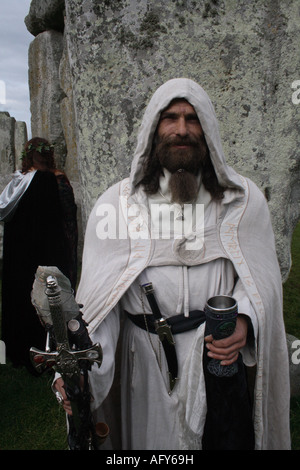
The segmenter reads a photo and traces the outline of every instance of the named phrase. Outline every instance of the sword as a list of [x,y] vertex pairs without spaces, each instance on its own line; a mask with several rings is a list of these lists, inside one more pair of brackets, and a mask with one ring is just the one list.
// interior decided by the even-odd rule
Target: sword
[[[51,368],[60,374],[64,381],[67,396],[71,403],[72,416],[68,416],[69,425],[68,442],[71,450],[77,450],[98,449],[100,441],[104,435],[99,436],[96,430],[100,428],[100,423],[94,426],[90,409],[91,394],[89,390],[88,373],[93,363],[101,367],[102,359],[102,349],[99,343],[92,344],[87,331],[86,325],[79,310],[77,305],[69,295],[67,303],[69,310],[65,312],[65,306],[62,300],[62,293],[66,298],[66,292],[59,285],[56,277],[51,275],[46,277],[44,292],[48,301],[49,313],[45,310],[45,299],[37,301],[35,297],[39,298],[44,297],[38,290],[45,276],[43,269],[39,266],[36,277],[37,287],[34,283],[32,298],[32,302],[36,308],[38,314],[47,331],[47,339],[45,351],[32,347],[30,351],[31,360],[37,371],[42,372],[47,369]],[[59,276],[64,278],[63,282],[68,281],[59,271]],[[104,434],[109,433],[106,428]],[[52,268],[43,268],[47,271]]]

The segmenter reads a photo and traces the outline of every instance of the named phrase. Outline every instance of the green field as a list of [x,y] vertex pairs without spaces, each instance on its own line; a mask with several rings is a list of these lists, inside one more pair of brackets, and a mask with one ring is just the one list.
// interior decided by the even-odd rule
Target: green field
[[[288,280],[283,287],[283,298],[284,316],[287,334],[288,333],[300,339],[300,224],[298,224],[294,232],[292,243],[292,268]],[[295,450],[300,450],[300,396],[292,398],[291,403],[291,425],[292,447]]]
[[[0,366],[0,450],[63,450],[67,448],[66,437],[65,415],[62,409],[58,406],[50,387],[52,380],[52,375],[47,375],[37,378],[32,376],[24,369],[14,369],[8,364]],[[300,338],[300,223],[294,233],[292,248],[292,254],[293,264],[289,278],[284,287],[284,314],[286,329],[288,333]],[[291,400],[291,418],[292,448],[300,451],[300,396]]]

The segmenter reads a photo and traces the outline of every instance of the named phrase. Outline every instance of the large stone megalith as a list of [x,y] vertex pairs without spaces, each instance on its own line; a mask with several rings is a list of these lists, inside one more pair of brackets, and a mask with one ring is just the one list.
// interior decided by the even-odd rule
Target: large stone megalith
[[64,168],[66,156],[65,140],[61,121],[60,106],[64,96],[64,93],[60,85],[59,72],[59,67],[63,52],[63,34],[53,30],[49,30],[37,35],[35,39],[31,42],[29,49],[29,79],[32,137],[38,136],[45,138],[51,142],[55,142],[55,147],[58,167]]
[[69,58],[73,97],[84,216],[85,222],[96,199],[109,185],[128,175],[136,141],[138,125],[146,104],[157,87],[170,78],[184,76],[194,79],[204,87],[213,101],[219,121],[224,148],[228,163],[241,173],[253,179],[265,194],[270,207],[283,279],[287,277],[290,266],[290,242],[294,227],[299,218],[299,119],[300,107],[292,97],[294,92],[293,85],[299,78],[300,14],[298,0],[248,2],[244,0],[166,0],[162,2],[158,0],[65,0],[65,25],[64,32]]
[[[25,122],[18,121],[7,112],[0,112],[0,194],[11,179],[12,175],[14,171],[21,168],[21,154],[28,137],[27,134],[27,127]],[[3,241],[3,229],[4,225],[2,221],[0,224],[0,259],[2,259]]]

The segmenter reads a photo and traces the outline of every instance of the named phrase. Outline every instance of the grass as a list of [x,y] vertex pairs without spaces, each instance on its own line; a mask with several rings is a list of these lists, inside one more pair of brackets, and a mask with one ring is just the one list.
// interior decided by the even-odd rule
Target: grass
[[284,316],[287,332],[290,334],[300,338],[300,222],[294,231],[291,250],[292,252],[292,266],[288,280],[283,287],[283,294],[284,300],[283,304],[284,310]]
[[[283,305],[285,325],[287,333],[288,333],[300,339],[300,223],[298,223],[293,235],[292,245],[291,249],[292,255],[292,267],[287,281],[283,287]],[[292,450],[300,450],[300,396],[291,398],[291,406],[290,419],[292,443]]]
[[15,369],[8,365],[0,365],[0,394],[1,398],[0,403],[0,416],[1,420],[0,437],[0,450],[63,450],[67,448],[66,437],[65,415],[62,409],[58,406],[51,389],[52,376],[48,375],[44,375],[41,377],[35,377],[30,375],[25,368]]
[[[65,415],[62,408],[58,406],[51,389],[52,376],[48,374],[38,378],[31,376],[24,368],[15,369],[9,364],[0,364],[0,450],[63,450],[67,449]],[[293,235],[292,252],[293,264],[289,278],[284,287],[284,314],[286,329],[288,333],[300,338],[300,268],[300,225],[299,223]],[[292,445],[293,450],[300,450],[300,396],[291,398],[291,423]]]
[[53,379],[53,372],[49,371],[38,378],[30,374],[25,367],[14,368],[8,359],[6,364],[0,364],[0,450],[67,450],[66,418],[62,407],[59,407],[52,391],[51,386]]

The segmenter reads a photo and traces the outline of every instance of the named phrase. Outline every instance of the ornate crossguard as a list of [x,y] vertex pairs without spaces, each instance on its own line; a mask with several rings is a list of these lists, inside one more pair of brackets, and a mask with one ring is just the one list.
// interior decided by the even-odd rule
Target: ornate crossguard
[[45,352],[33,347],[30,350],[31,360],[36,370],[41,372],[47,367],[52,367],[63,376],[71,377],[80,373],[80,361],[84,360],[89,362],[91,366],[94,362],[100,367],[102,360],[102,349],[99,343],[85,349],[75,350],[70,348],[68,333],[68,328],[72,334],[79,333],[80,323],[76,318],[70,320],[67,326],[62,308],[60,290],[56,278],[52,276],[48,276],[46,282],[46,288],[45,292],[48,298],[53,327],[53,330],[56,342],[56,350],[52,351],[47,347]]

